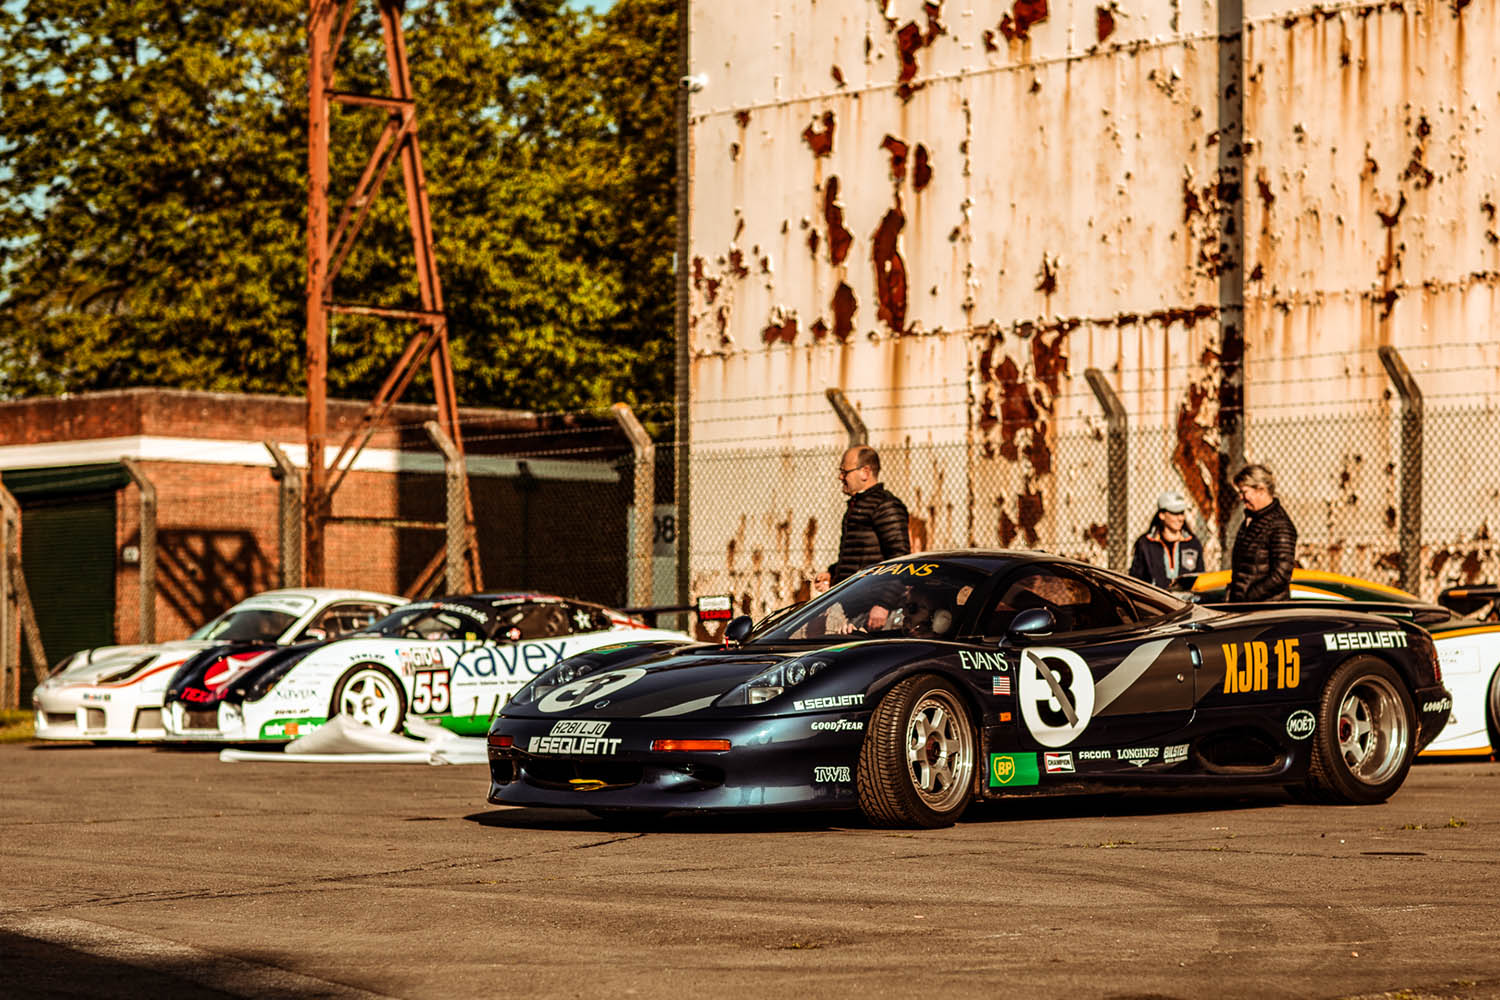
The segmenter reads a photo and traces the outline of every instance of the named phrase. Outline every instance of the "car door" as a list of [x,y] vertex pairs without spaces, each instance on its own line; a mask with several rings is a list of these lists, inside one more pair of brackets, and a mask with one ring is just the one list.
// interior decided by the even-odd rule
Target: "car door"
[[[1186,727],[1193,716],[1194,668],[1187,635],[1181,626],[1190,612],[1184,606],[1175,614],[1162,614],[1133,600],[1128,587],[1115,578],[1070,565],[1036,562],[1013,571],[990,591],[976,628],[997,643],[1017,665],[1015,695],[1020,729],[1040,748],[1049,750],[1100,749],[1162,752],[1160,747],[1144,745]],[[1035,607],[1051,613],[1056,624],[1050,635],[1006,637],[1014,615]]]

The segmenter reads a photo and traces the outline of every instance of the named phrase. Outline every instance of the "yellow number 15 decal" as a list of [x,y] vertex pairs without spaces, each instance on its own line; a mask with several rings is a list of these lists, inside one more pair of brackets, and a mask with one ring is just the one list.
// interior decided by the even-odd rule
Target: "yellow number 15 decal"
[[[1261,641],[1249,641],[1237,644],[1221,644],[1225,661],[1224,693],[1229,694],[1270,690],[1268,643]],[[1275,689],[1290,689],[1300,685],[1300,654],[1298,650],[1299,640],[1294,638],[1275,641],[1274,648],[1277,664]]]

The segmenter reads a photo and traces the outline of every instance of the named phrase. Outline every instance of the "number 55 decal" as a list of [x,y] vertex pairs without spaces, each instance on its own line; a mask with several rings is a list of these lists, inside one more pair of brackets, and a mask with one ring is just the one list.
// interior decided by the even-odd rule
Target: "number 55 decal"
[[446,712],[450,705],[450,693],[449,688],[450,670],[420,671],[415,673],[413,683],[413,694],[411,710],[416,714]]

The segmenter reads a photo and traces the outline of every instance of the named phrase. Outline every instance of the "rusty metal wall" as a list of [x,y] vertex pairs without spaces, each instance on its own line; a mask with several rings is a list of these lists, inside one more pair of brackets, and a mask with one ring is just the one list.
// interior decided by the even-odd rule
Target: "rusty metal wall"
[[[1398,347],[1434,409],[1488,407],[1500,356],[1490,328],[1500,267],[1499,179],[1500,5],[1453,0],[1299,3],[1270,0],[1164,0],[1147,4],[1011,0],[766,0],[752,19],[730,4],[699,0],[691,5],[692,97],[691,305],[694,589],[725,581],[730,543],[774,553],[777,526],[796,524],[809,568],[836,546],[840,501],[832,478],[808,492],[802,478],[833,468],[844,437],[822,390],[841,386],[865,415],[874,444],[928,457],[892,476],[936,512],[923,531],[928,545],[1033,544],[1104,561],[1104,492],[1102,414],[1081,373],[1103,370],[1131,415],[1130,522],[1143,528],[1160,489],[1184,488],[1210,534],[1218,523],[1223,432],[1237,413],[1236,355],[1243,337],[1244,457],[1272,463],[1302,534],[1304,563],[1389,578],[1398,459],[1397,404],[1375,348]],[[1428,442],[1427,470],[1456,469],[1454,508],[1423,524],[1430,590],[1500,522],[1492,476],[1464,469],[1462,432]],[[710,457],[753,452],[786,458],[765,481],[738,484]],[[802,572],[786,567],[744,591],[759,611],[790,599]],[[1483,413],[1450,425],[1489,426]]]

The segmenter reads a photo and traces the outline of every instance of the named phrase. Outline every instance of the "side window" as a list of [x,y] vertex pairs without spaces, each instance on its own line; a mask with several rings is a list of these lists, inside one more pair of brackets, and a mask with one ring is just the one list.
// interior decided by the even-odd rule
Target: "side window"
[[1132,579],[1117,577],[1110,577],[1107,582],[1112,590],[1117,588],[1123,601],[1128,599],[1135,618],[1142,621],[1147,621],[1180,611],[1187,605],[1181,600],[1156,588],[1143,585]]
[[609,630],[613,624],[607,614],[599,608],[578,604],[568,604],[568,611],[570,622],[570,631],[574,633],[585,633]]
[[361,629],[388,613],[389,609],[385,607],[362,602],[356,603],[351,602],[331,605],[309,627],[305,634],[310,634],[317,630],[321,630],[326,638],[333,638]]
[[546,638],[568,634],[572,629],[567,607],[559,603],[524,602],[497,609],[497,621],[493,635],[496,639],[513,641]]
[[980,633],[987,636],[1002,635],[1018,612],[1042,607],[1053,614],[1058,632],[1079,631],[1118,625],[1133,619],[1114,597],[1093,586],[1083,578],[1061,567],[1037,566],[1024,569],[1000,587],[984,612],[979,625]]

